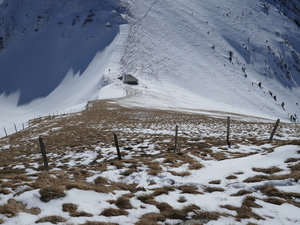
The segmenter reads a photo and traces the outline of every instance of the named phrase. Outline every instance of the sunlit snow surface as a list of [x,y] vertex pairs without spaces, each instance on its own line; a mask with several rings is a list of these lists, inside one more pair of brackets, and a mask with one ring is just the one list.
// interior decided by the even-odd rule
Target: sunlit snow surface
[[[57,9],[54,2],[45,4],[46,9],[31,8],[32,4],[29,0],[23,2],[22,8],[12,8],[14,4],[2,4],[0,13],[4,15],[9,28],[15,26],[15,31],[0,54],[1,73],[0,98],[0,127],[6,127],[9,133],[14,132],[14,124],[19,128],[29,119],[72,109],[82,110],[88,100],[128,96],[121,104],[162,108],[232,112],[267,118],[289,120],[291,114],[299,114],[299,62],[299,27],[291,20],[283,15],[283,11],[291,12],[275,3],[241,1],[237,2],[233,0],[222,3],[216,0],[207,2],[192,0],[187,3],[183,1],[127,0],[122,1],[124,8],[122,18],[113,10],[119,10],[115,1],[98,3],[91,1],[81,4],[77,1],[68,4],[60,2]],[[140,80],[138,87],[130,87],[121,83],[116,77],[129,72]],[[15,24],[9,19],[9,13],[14,13]],[[4,131],[0,129],[0,136],[4,136]],[[112,26],[106,27],[108,20]],[[19,9],[23,13],[15,14]],[[90,18],[94,21],[86,23]],[[261,82],[261,88],[257,85]],[[114,85],[105,86],[110,83]]]

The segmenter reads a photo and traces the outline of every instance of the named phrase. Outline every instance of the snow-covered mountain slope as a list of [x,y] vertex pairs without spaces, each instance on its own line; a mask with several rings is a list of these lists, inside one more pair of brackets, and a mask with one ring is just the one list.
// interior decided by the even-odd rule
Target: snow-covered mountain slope
[[[174,106],[180,105],[181,101],[185,96],[187,104],[192,102],[194,108],[203,108],[246,113],[253,115],[260,115],[271,118],[276,117],[287,119],[292,114],[299,114],[299,108],[297,104],[300,99],[300,59],[299,28],[295,22],[283,14],[295,15],[277,1],[239,1],[231,0],[225,2],[214,0],[208,2],[195,0],[187,1],[157,1],[153,0],[139,1],[131,0],[128,4],[133,17],[129,19],[131,26],[131,31],[127,40],[123,62],[125,71],[135,75],[148,85],[149,83],[154,84],[160,89],[169,90],[169,98],[174,100]],[[183,95],[182,90],[186,90],[184,97],[176,94],[176,91]],[[160,90],[158,96],[162,96]],[[284,107],[280,106],[284,101]]]
[[128,29],[126,23],[121,14],[123,10],[116,0],[102,1],[91,0],[87,1],[52,1],[14,0],[12,1],[1,1],[0,10],[0,88],[0,121],[2,126],[11,127],[15,123],[24,122],[30,118],[51,113],[81,104],[85,105],[88,100],[97,99],[99,91],[102,87],[105,80],[105,71],[110,63],[119,61],[121,47]]
[[[294,114],[299,114],[300,90],[300,37],[298,8],[300,1],[276,1],[270,0],[244,1],[230,0],[226,1],[172,0],[159,1],[155,0],[90,1],[68,0],[44,1],[22,0],[1,0],[0,5],[0,80],[0,118],[1,126],[10,127],[35,116],[44,115],[60,110],[73,107],[79,104],[84,105],[86,101],[104,97],[124,96],[124,88],[129,96],[121,102],[125,104],[163,108],[224,111],[259,116],[271,119],[279,118],[287,120]],[[129,73],[137,77],[141,83],[136,87],[130,87],[121,83],[117,78],[122,73]],[[114,83],[102,89],[107,82]]]

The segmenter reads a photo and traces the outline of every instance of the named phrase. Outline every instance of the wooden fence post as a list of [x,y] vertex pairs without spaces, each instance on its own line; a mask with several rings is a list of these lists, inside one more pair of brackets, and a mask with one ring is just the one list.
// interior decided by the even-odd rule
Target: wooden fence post
[[4,128],[6,127],[3,127],[6,137],[8,136],[7,133],[6,129]]
[[177,150],[178,144],[178,125],[176,125],[175,134],[175,145],[174,152],[178,151]]
[[114,138],[117,152],[118,156],[118,159],[121,160],[122,160],[122,159],[119,147],[118,141],[117,134],[114,133]]
[[230,117],[228,117],[227,120],[227,136],[226,141],[229,148],[230,148],[230,140],[229,142],[230,136]]
[[49,171],[48,161],[47,158],[44,144],[43,139],[42,137],[39,137],[39,141],[40,145],[43,158],[44,165],[44,169],[47,171]]
[[276,122],[276,123],[269,139],[270,140],[272,140],[275,133],[277,129],[280,122],[280,120],[279,118]]
[[16,124],[14,124],[14,126],[16,133],[18,132],[16,126]]

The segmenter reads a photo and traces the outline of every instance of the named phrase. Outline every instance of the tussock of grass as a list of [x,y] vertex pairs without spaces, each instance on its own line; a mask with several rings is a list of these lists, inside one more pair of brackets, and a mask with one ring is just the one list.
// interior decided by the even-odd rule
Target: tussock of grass
[[182,177],[189,176],[192,174],[188,171],[179,172],[173,171],[167,171],[169,172],[174,176],[179,176]]
[[198,170],[204,167],[204,165],[200,163],[196,162],[195,162],[193,163],[192,163],[188,166],[189,170]]
[[206,187],[204,190],[204,191],[209,193],[216,192],[222,192],[226,191],[222,188],[218,187],[214,187],[208,186],[210,187]]
[[291,171],[300,171],[300,163],[297,163],[297,164],[290,167]]
[[122,209],[108,208],[106,209],[104,209],[100,215],[108,217],[119,216],[126,215],[130,214],[128,212]]
[[252,168],[252,170],[256,172],[260,172],[268,174],[272,174],[277,173],[282,171],[283,170],[277,167],[273,166],[274,167],[266,168]]
[[286,192],[280,191],[276,188],[272,186],[265,184],[260,191],[265,194],[269,197],[277,197],[282,198],[288,200],[295,198],[300,198],[300,193],[290,192]]
[[94,183],[97,185],[108,185],[110,183],[108,179],[100,176],[98,177],[94,180]]
[[122,196],[120,197],[116,200],[115,205],[120,209],[131,209],[134,207],[131,204],[129,199]]
[[63,187],[51,186],[50,187],[46,187],[40,190],[39,192],[41,196],[40,199],[44,202],[48,202],[53,199],[62,198],[66,196],[65,191]]
[[243,219],[248,219],[253,218],[257,220],[264,220],[263,218],[252,211],[252,208],[262,208],[261,206],[255,203],[255,198],[251,196],[246,196],[243,200],[241,207],[237,207],[229,205],[222,205],[221,207],[232,211],[236,211],[237,212],[237,216],[235,217],[237,221],[241,221]]
[[165,216],[163,214],[159,213],[146,213],[148,214],[144,214],[140,219],[142,221],[151,221],[156,222],[160,221],[162,222],[166,220]]
[[146,204],[152,204],[154,201],[154,195],[146,194],[144,195],[138,196],[137,199]]
[[71,213],[77,211],[78,207],[78,205],[71,203],[64,203],[62,206],[62,210],[63,212],[67,212]]
[[289,163],[296,162],[300,161],[300,158],[287,158],[289,159],[285,160],[285,163]]
[[129,176],[133,173],[138,172],[138,170],[133,168],[130,168],[130,169],[123,171],[125,172],[120,173],[120,175],[127,176]]
[[214,221],[218,220],[221,216],[225,216],[217,212],[201,211],[199,212],[197,212],[196,215],[192,216],[192,219],[197,220],[203,221],[204,224],[209,222],[210,221]]
[[252,183],[264,181],[269,179],[270,178],[266,175],[256,175],[256,176],[245,179],[243,182],[250,183]]
[[225,178],[229,180],[237,179],[237,176],[233,175],[230,175]]
[[156,204],[156,207],[161,211],[159,212],[163,213],[173,210],[173,207],[171,206],[167,203],[163,202],[164,203],[160,203]]
[[82,225],[118,225],[120,224],[112,223],[104,222],[92,221],[88,221],[83,224],[79,224]]
[[70,216],[73,217],[93,217],[94,215],[93,214],[82,211],[77,211],[70,213]]
[[241,190],[239,191],[235,194],[230,195],[232,196],[241,196],[246,195],[252,193],[251,191],[245,190]]
[[0,188],[0,194],[2,194],[7,195],[11,193],[11,191],[5,188]]
[[270,197],[272,198],[268,198],[264,199],[265,202],[276,205],[281,205],[287,201],[280,200],[282,199],[274,198]]
[[156,222],[151,220],[147,220],[143,219],[144,220],[141,220],[135,223],[134,225],[160,225]]
[[214,181],[210,181],[209,184],[220,184],[221,182],[221,180],[212,180]]
[[74,179],[77,180],[86,180],[84,179],[93,175],[93,173],[89,171],[77,168],[75,168],[70,170],[71,174],[72,174],[74,175]]
[[186,185],[183,185],[177,188],[182,191],[181,192],[181,193],[194,194],[203,194],[197,190],[199,190],[198,187]]
[[175,188],[174,188],[170,186],[164,186],[164,187],[153,189],[154,190],[153,195],[154,196],[158,196],[164,194],[168,195],[169,193],[169,191],[175,191]]
[[17,216],[20,212],[29,213],[35,215],[36,215],[40,214],[41,210],[38,208],[33,208],[29,209],[25,207],[27,206],[25,205],[21,202],[19,202],[13,199],[9,199],[7,203],[8,204],[1,205],[0,208],[0,214],[2,214],[10,218],[13,217]]
[[60,222],[65,222],[68,220],[60,216],[54,215],[53,216],[49,216],[43,217],[36,221],[34,222],[37,223],[44,223],[49,222],[53,224],[62,223]]

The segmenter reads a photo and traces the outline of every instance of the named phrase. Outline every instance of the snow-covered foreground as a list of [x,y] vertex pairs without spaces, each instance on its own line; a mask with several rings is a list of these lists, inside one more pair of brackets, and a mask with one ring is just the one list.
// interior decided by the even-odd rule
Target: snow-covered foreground
[[[0,200],[0,223],[5,224],[73,224],[188,224],[227,224],[298,224],[300,220],[299,211],[299,164],[300,158],[299,127],[292,124],[281,124],[272,142],[268,140],[274,124],[263,120],[256,122],[239,121],[240,117],[232,115],[230,140],[231,146],[226,145],[226,119],[221,114],[217,117],[205,116],[197,114],[158,110],[122,108],[112,100],[90,103],[85,111],[81,113],[45,117],[31,121],[31,127],[9,137],[0,140],[1,155],[0,166],[1,179]],[[37,138],[41,134],[45,142],[50,170],[45,172]],[[118,135],[122,160],[118,159],[112,132]],[[175,123],[179,127],[177,153],[174,152]]]

